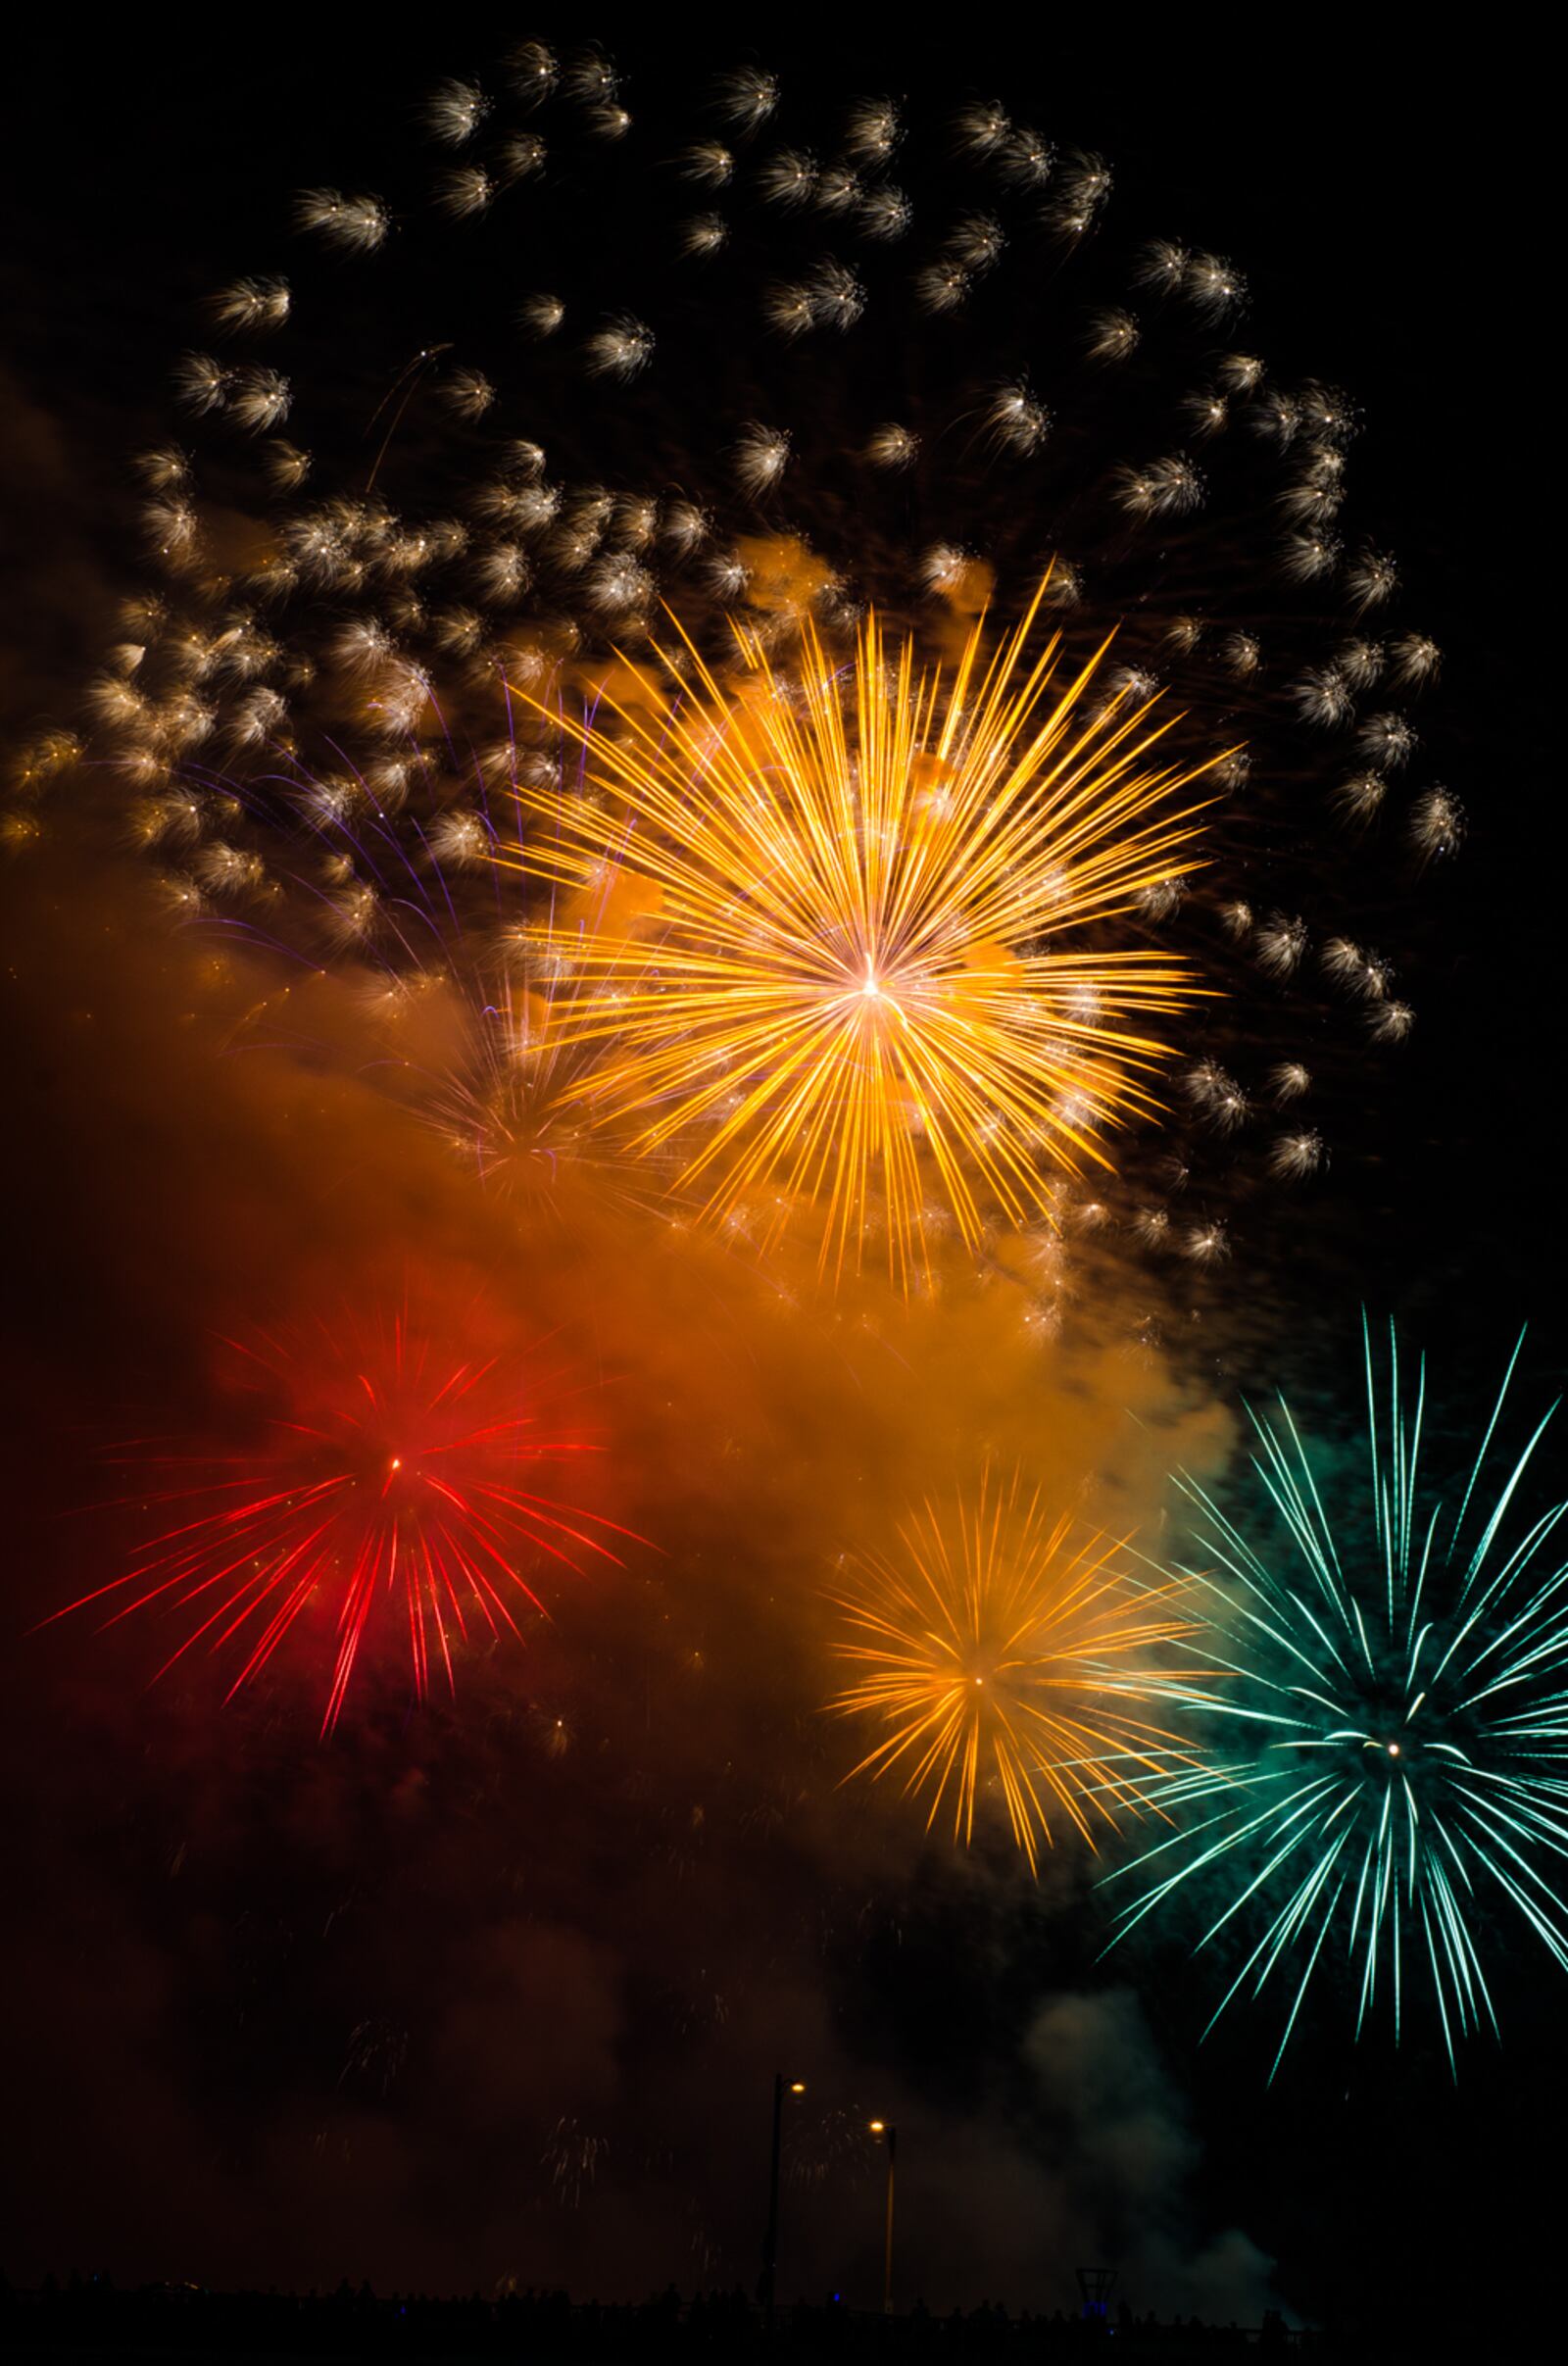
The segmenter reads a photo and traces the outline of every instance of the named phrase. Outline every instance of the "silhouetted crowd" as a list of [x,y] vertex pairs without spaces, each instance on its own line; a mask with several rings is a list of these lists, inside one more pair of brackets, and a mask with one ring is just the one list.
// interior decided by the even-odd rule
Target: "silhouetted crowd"
[[529,2290],[493,2297],[436,2298],[420,2293],[381,2295],[344,2283],[331,2294],[268,2292],[216,2292],[194,2286],[158,2285],[121,2291],[108,2276],[73,2277],[63,2286],[51,2278],[35,2292],[0,2287],[0,2345],[13,2360],[118,2352],[157,2358],[334,2358],[510,2359],[533,2366],[653,2366],[655,2362],[777,2360],[790,2366],[820,2360],[932,2362],[932,2366],[1099,2356],[1222,2360],[1319,2349],[1314,2338],[1291,2332],[1273,2315],[1256,2328],[1207,2326],[1195,2319],[1158,2322],[1113,2306],[1106,2315],[1010,2313],[998,2301],[943,2315],[917,2304],[890,2318],[848,2307],[837,2298],[779,2307],[770,2329],[761,2309],[739,2289],[681,2296],[673,2287],[641,2303],[572,2302],[564,2291]]

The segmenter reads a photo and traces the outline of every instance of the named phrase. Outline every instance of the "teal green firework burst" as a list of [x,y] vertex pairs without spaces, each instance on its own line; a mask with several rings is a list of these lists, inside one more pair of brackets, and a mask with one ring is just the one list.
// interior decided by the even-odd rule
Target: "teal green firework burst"
[[1195,1513],[1193,1561],[1176,1572],[1190,1584],[1202,1628],[1187,1648],[1206,1664],[1177,1688],[1207,1736],[1200,1762],[1172,1773],[1150,1796],[1177,1829],[1108,1879],[1134,1889],[1118,1910],[1114,1944],[1146,1918],[1185,1898],[1207,1908],[1200,1949],[1246,1951],[1207,2027],[1243,1993],[1291,1995],[1275,2074],[1315,1973],[1338,1963],[1351,1979],[1357,2037],[1385,1998],[1396,2039],[1414,1988],[1435,2001],[1451,2066],[1459,2037],[1497,2021],[1482,1959],[1491,1935],[1517,1916],[1568,1970],[1562,1869],[1568,1858],[1568,1569],[1553,1546],[1568,1505],[1558,1501],[1531,1521],[1517,1505],[1553,1407],[1515,1456],[1500,1447],[1521,1337],[1468,1475],[1446,1496],[1423,1487],[1424,1360],[1410,1390],[1392,1326],[1385,1383],[1364,1323],[1369,1462],[1344,1484],[1343,1458],[1308,1449],[1284,1399],[1269,1416],[1249,1409],[1256,1442],[1250,1464],[1271,1508],[1239,1525],[1191,1478],[1178,1481]]

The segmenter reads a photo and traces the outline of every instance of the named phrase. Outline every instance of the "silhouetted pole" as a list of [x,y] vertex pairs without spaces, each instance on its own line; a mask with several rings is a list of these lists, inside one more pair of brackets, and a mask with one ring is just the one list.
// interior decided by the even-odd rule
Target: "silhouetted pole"
[[762,2292],[765,2332],[770,2340],[773,2333],[779,2210],[780,2171],[783,2103],[786,2092],[797,2095],[805,2093],[804,2081],[787,2081],[782,2071],[775,2073],[773,2089],[768,2215],[763,2256]]
[[869,2132],[885,2142],[887,2164],[886,2176],[883,2314],[892,2313],[892,2286],[897,2127],[878,2118],[867,2122]]

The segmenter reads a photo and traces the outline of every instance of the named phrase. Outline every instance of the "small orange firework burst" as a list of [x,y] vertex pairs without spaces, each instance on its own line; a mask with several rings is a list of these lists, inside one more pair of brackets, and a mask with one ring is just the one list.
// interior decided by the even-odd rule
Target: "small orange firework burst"
[[835,1651],[858,1673],[828,1704],[832,1714],[869,1718],[886,1732],[845,1779],[902,1771],[906,1795],[928,1797],[928,1832],[951,1803],[955,1840],[971,1843],[978,1794],[1001,1794],[1016,1845],[1036,1871],[1040,1844],[1053,1845],[1051,1805],[1094,1848],[1093,1818],[1114,1829],[1121,1814],[1146,1811],[1145,1782],[1166,1776],[1185,1752],[1177,1737],[1149,1721],[1143,1710],[1172,1688],[1151,1656],[1194,1629],[1176,1613],[1176,1584],[1146,1584],[1126,1571],[1122,1544],[1097,1535],[1075,1546],[1068,1516],[1053,1518],[1017,1473],[1004,1482],[987,1470],[973,1498],[925,1505],[902,1524],[899,1559],[867,1558],[855,1564],[846,1590],[830,1597],[846,1624]]
[[1044,586],[1015,629],[993,648],[979,619],[951,674],[918,666],[911,643],[890,644],[874,615],[862,625],[854,662],[839,665],[807,623],[797,665],[777,669],[757,634],[739,628],[740,680],[725,688],[690,645],[666,663],[688,686],[673,700],[652,669],[639,669],[634,698],[602,700],[617,725],[565,719],[583,754],[579,776],[559,787],[520,787],[521,844],[497,856],[555,889],[551,914],[529,924],[539,958],[569,967],[576,989],[564,1039],[608,1046],[580,1085],[599,1121],[635,1120],[630,1147],[643,1156],[678,1151],[681,1186],[703,1190],[707,1214],[730,1220],[762,1207],[768,1236],[803,1203],[819,1208],[823,1269],[858,1266],[868,1230],[884,1231],[890,1269],[903,1284],[926,1259],[933,1206],[973,1244],[989,1221],[1050,1216],[1052,1174],[1106,1161],[1104,1131],[1157,1108],[1147,1081],[1165,1056],[1146,1017],[1180,1012],[1198,990],[1183,962],[1118,932],[1158,884],[1192,868],[1200,802],[1180,795],[1205,769],[1158,761],[1169,722],[1128,692],[1098,696],[1100,653],[1058,681],[1059,641],[1026,656]]

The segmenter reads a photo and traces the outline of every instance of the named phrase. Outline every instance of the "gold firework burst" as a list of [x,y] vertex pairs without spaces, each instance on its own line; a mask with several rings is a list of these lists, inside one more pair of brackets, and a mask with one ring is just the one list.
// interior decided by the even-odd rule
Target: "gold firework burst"
[[1061,682],[1058,640],[1027,657],[1040,593],[1015,630],[992,647],[980,618],[951,673],[918,665],[910,642],[890,643],[875,616],[863,624],[853,664],[837,665],[808,625],[797,664],[781,672],[755,634],[739,630],[740,679],[724,687],[688,642],[676,662],[687,687],[673,699],[652,668],[636,669],[634,697],[605,700],[616,726],[564,717],[584,761],[565,786],[520,789],[520,847],[500,857],[553,887],[553,910],[532,930],[541,957],[569,963],[576,987],[569,1040],[613,1042],[582,1086],[603,1115],[636,1118],[632,1145],[646,1155],[678,1145],[683,1186],[701,1188],[713,1216],[762,1207],[769,1234],[803,1202],[821,1207],[821,1261],[837,1275],[879,1221],[898,1279],[924,1257],[934,1207],[972,1244],[993,1216],[1017,1224],[1049,1212],[1052,1171],[1107,1161],[1100,1136],[1155,1104],[1146,1081],[1164,1056],[1145,1017],[1179,1012],[1198,989],[1180,960],[1125,942],[1127,915],[1193,862],[1199,802],[1181,796],[1205,767],[1159,761],[1167,720],[1126,695],[1091,699],[1102,651]]
[[845,1624],[835,1651],[856,1676],[828,1704],[833,1714],[870,1719],[884,1734],[845,1778],[902,1773],[906,1794],[928,1798],[927,1831],[951,1805],[955,1840],[971,1843],[978,1796],[994,1790],[1005,1807],[1014,1841],[1035,1871],[1040,1844],[1051,1845],[1053,1805],[1093,1848],[1095,1821],[1114,1829],[1120,1815],[1146,1810],[1144,1784],[1167,1776],[1185,1753],[1180,1741],[1144,1714],[1171,1686],[1151,1655],[1194,1630],[1177,1612],[1175,1580],[1149,1586],[1126,1571],[1122,1545],[1099,1535],[1074,1545],[1069,1517],[1053,1517],[1016,1472],[1005,1482],[988,1470],[973,1497],[924,1506],[902,1524],[900,1557],[857,1561],[844,1591],[830,1596]]

